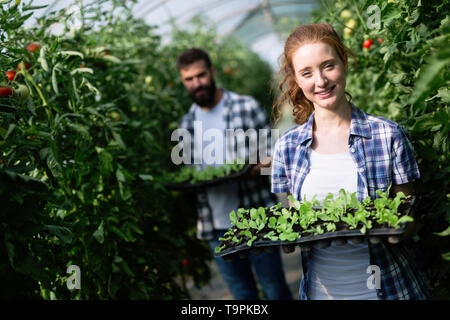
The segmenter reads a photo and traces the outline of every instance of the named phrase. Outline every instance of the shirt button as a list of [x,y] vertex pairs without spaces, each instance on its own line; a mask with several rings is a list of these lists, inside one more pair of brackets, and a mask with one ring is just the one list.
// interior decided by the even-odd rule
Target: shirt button
[[353,153],[356,151],[355,148],[351,148],[350,151]]
[[364,172],[364,168],[359,168],[359,172],[362,172],[360,173]]

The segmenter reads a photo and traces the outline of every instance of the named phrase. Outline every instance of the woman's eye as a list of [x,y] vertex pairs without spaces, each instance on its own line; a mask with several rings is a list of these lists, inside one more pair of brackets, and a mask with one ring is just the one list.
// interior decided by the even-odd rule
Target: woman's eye
[[332,64],[327,64],[326,67],[328,69],[333,68],[334,65]]
[[306,77],[310,75],[310,72],[305,72],[301,74],[303,75],[301,76]]

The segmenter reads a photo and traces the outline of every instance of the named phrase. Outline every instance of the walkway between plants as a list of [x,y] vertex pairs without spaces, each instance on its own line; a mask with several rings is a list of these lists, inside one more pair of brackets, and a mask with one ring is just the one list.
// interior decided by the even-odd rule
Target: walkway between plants
[[[212,277],[210,283],[199,289],[195,288],[192,280],[188,280],[187,287],[193,300],[231,300],[233,299],[225,283],[221,277],[213,259],[210,263]],[[296,246],[296,250],[290,254],[282,253],[283,265],[287,282],[294,299],[298,299],[298,293],[301,275],[300,262],[300,248]]]

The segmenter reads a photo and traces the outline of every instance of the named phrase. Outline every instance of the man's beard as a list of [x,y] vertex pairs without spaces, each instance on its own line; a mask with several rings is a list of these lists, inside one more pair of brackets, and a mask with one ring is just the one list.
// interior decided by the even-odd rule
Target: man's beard
[[[189,95],[192,100],[198,105],[202,107],[210,107],[213,105],[215,97],[216,89],[216,87],[214,79],[211,79],[210,85],[208,86],[201,86],[199,87],[194,91],[189,92]],[[200,96],[195,93],[205,90]]]

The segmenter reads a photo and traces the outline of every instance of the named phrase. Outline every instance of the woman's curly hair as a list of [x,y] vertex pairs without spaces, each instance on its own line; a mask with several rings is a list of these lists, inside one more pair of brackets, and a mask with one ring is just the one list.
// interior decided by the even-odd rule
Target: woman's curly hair
[[[292,104],[294,120],[299,125],[305,123],[314,110],[313,103],[306,98],[296,81],[295,74],[292,63],[292,58],[301,45],[308,43],[324,42],[332,46],[347,68],[349,55],[354,56],[352,52],[343,44],[336,32],[330,24],[326,23],[318,23],[314,24],[302,25],[296,28],[290,35],[285,42],[284,51],[281,56],[282,60],[282,65],[279,73],[281,80],[278,86],[281,93],[273,107],[276,118],[275,123],[278,122],[281,116],[281,107],[286,101]],[[346,92],[347,95],[352,96]]]

